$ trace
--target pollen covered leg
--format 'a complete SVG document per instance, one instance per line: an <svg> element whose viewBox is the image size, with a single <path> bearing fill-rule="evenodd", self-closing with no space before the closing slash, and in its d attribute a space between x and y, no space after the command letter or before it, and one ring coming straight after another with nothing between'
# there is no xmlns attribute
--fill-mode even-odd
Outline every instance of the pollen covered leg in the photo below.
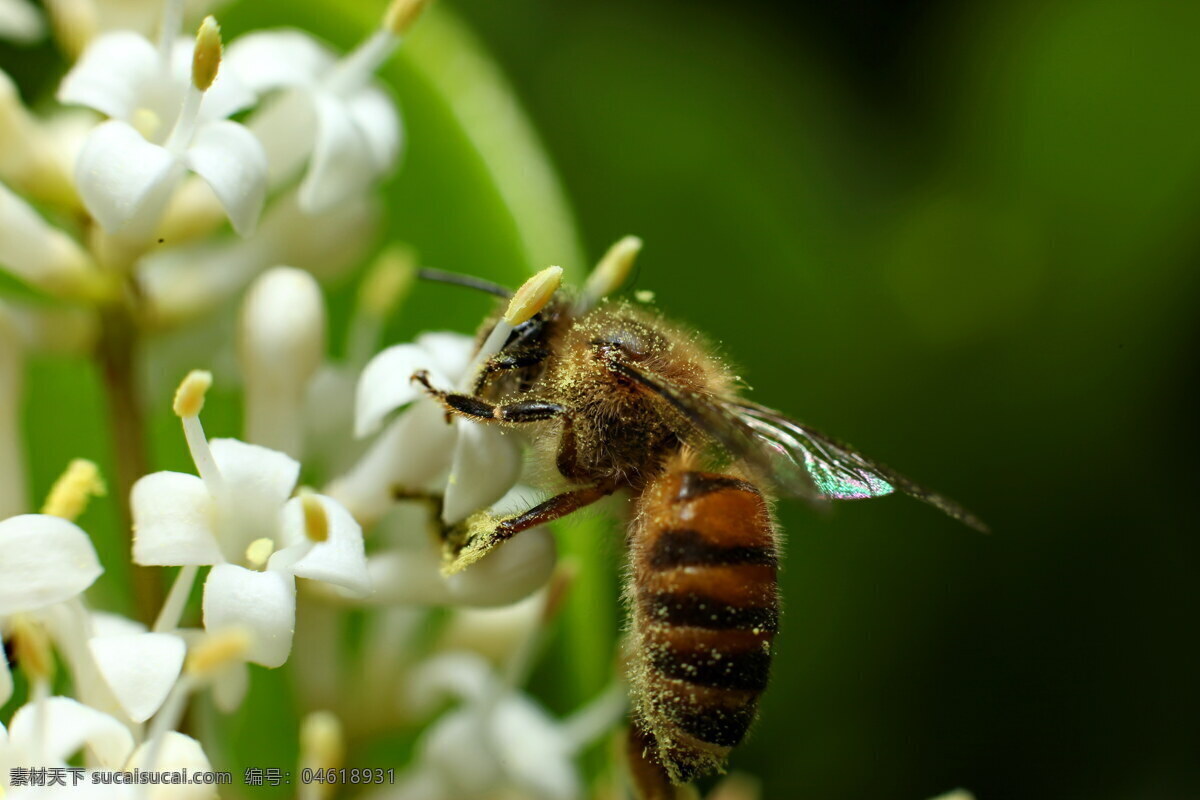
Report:
<svg viewBox="0 0 1200 800"><path fill-rule="evenodd" d="M557 404L539 401L526 401L496 405L470 395L448 392L434 388L428 381L428 373L423 370L413 374L412 379L422 385L430 396L442 403L448 411L459 414L476 422L522 423L535 422L551 419L564 413L564 407Z"/></svg>
<svg viewBox="0 0 1200 800"><path fill-rule="evenodd" d="M525 530L552 522L593 503L613 493L617 487L615 483L606 483L569 491L556 495L524 512L507 518L499 518L487 512L478 513L467 520L464 535L451 540L448 555L450 560L444 571L451 574L460 571L481 558L498 545Z"/></svg>

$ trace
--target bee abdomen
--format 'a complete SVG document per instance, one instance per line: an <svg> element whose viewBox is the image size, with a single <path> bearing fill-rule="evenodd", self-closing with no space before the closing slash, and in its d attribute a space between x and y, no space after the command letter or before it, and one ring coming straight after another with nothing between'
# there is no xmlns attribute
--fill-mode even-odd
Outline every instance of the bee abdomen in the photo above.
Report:
<svg viewBox="0 0 1200 800"><path fill-rule="evenodd" d="M773 525L765 499L752 484L731 476L680 470L655 480L642 496L639 520L632 537L633 585L630 590L638 666L633 675L637 719L653 745L655 757L673 781L680 782L719 768L730 748L740 743L754 720L758 695L766 688L769 676L772 640L778 628L777 566L778 552Z"/></svg>

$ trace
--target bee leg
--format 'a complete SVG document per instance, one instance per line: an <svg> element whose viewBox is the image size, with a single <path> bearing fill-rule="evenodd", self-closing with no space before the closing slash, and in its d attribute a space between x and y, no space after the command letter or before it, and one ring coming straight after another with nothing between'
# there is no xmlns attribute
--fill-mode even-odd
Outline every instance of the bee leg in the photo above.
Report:
<svg viewBox="0 0 1200 800"><path fill-rule="evenodd" d="M423 370L413 374L412 379L424 386L428 394L441 402L448 410L478 422L527 423L547 420L563 414L566 408L557 404L539 401L525 401L496 405L467 394L453 393L433 388L428 381L428 373Z"/></svg>
<svg viewBox="0 0 1200 800"><path fill-rule="evenodd" d="M446 574L453 574L477 561L497 546L523 531L556 520L612 494L618 488L618 484L610 482L568 491L552 497L524 512L511 517L498 519L484 511L467 519L465 540L448 540Z"/></svg>
<svg viewBox="0 0 1200 800"><path fill-rule="evenodd" d="M536 366L548 358L550 352L541 348L535 348L509 355L497 355L486 361L477 378L474 389L475 394L480 394L490 378L495 374L507 371Z"/></svg>

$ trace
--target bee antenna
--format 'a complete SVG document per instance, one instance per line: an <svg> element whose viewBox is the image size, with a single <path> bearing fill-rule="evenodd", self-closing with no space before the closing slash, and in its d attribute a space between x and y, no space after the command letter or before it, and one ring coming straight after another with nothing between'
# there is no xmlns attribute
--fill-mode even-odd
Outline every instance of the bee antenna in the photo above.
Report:
<svg viewBox="0 0 1200 800"><path fill-rule="evenodd" d="M417 276L423 280L460 286L485 292L503 298L512 298L512 291L496 283L480 278L441 270L434 268L422 267L417 270Z"/></svg>

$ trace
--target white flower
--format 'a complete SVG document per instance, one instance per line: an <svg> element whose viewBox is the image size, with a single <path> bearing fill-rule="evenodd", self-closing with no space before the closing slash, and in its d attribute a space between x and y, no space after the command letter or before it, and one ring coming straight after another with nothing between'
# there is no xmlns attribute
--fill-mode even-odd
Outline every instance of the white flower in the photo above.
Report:
<svg viewBox="0 0 1200 800"><path fill-rule="evenodd" d="M458 699L462 704L438 719L420 738L417 762L402 778L394 789L377 795L395 800L469 800L491 798L505 790L542 800L574 800L583 796L582 781L572 759L589 743L613 728L624 713L625 697L620 687L615 687L565 721L554 720L544 709L522 693L508 686L480 655L456 652L435 656L419 667L410 684L410 694L426 708L435 708L448 696ZM464 751L472 756L464 760Z"/></svg>
<svg viewBox="0 0 1200 800"><path fill-rule="evenodd" d="M55 696L28 703L16 711L7 732L0 725L0 786L8 783L11 767L32 767L65 766L69 757L86 747L92 756L94 766L113 770L124 764L134 747L133 737L125 726L112 717L82 704L72 698Z"/></svg>
<svg viewBox="0 0 1200 800"><path fill-rule="evenodd" d="M368 600L371 604L441 606L489 608L507 606L522 600L547 583L557 563L557 552L554 538L548 527L540 526L524 532L496 547L468 569L449 575L442 573L443 554L438 542L419 526L402 532L396 546L374 554L368 558L368 568L375 591ZM492 514L501 516L530 508L530 492L522 487L516 487L490 509Z"/></svg>
<svg viewBox="0 0 1200 800"><path fill-rule="evenodd" d="M91 585L102 572L95 550L86 534L72 522L56 517L37 514L27 514L0 520L0 617L34 611L71 599Z"/></svg>
<svg viewBox="0 0 1200 800"><path fill-rule="evenodd" d="M266 272L252 284L243 302L239 328L238 349L244 382L246 415L245 426L246 438L250 441L286 452L300 458L304 442L304 405L309 384L326 354L326 322L323 295L314 278L306 272L290 267L276 267Z"/></svg>
<svg viewBox="0 0 1200 800"><path fill-rule="evenodd" d="M303 32L286 30L254 33L239 39L229 48L228 61L258 93L281 91L279 96L251 119L249 126L264 143L270 163L271 185L278 185L291 177L307 161L309 166L300 186L300 206L307 213L319 213L364 192L374 180L391 169L401 146L401 124L393 101L383 90L371 84L371 76L398 45L398 36L383 29L341 61L328 49Z"/></svg>
<svg viewBox="0 0 1200 800"><path fill-rule="evenodd" d="M36 42L44 36L45 30L44 22L38 10L26 0L0 0L0 39L6 39L23 44Z"/></svg>
<svg viewBox="0 0 1200 800"><path fill-rule="evenodd" d="M430 333L419 336L415 343L392 346L379 354L367 365L359 381L356 410L356 431L361 437L377 429L389 413L402 406L412 404L387 427L360 462L330 487L330 493L344 502L360 519L375 519L387 509L397 488L424 491L451 469L445 484L443 520L452 525L475 511L495 503L515 485L522 467L519 437L510 431L454 419L447 423L443 407L426 396L410 379L414 371L427 370L434 385L451 386L461 383L473 363L474 341L469 337L451 333Z"/></svg>
<svg viewBox="0 0 1200 800"><path fill-rule="evenodd" d="M266 194L266 157L258 140L242 126L223 117L245 104L248 97L233 90L218 92L215 102L210 96L220 58L220 36L210 16L202 26L195 47L210 53L209 58L193 58L184 50L185 61L192 60L191 81L180 93L168 62L176 60L164 47L157 50L147 40L133 33L121 32L101 36L63 83L59 95L61 101L83 103L115 117L97 127L87 138L76 164L76 181L83 203L106 231L137 239L147 238L164 212L168 200L187 171L195 172L210 186L238 234L252 233Z"/></svg>
<svg viewBox="0 0 1200 800"><path fill-rule="evenodd" d="M134 560L141 565L189 565L214 565L204 586L204 618L207 631L240 626L250 631L253 640L247 660L270 667L282 665L290 653L295 617L295 576L330 582L356 593L369 592L361 529L347 510L329 498L313 495L289 498L296 484L300 465L286 454L231 439L206 440L198 416L206 383L198 390L188 384L206 380L200 372L191 374L179 392L199 391L191 404L176 402L200 477L175 472L159 472L141 478L132 489L131 504L135 523ZM156 629L169 629L172 625L159 624Z"/></svg>

